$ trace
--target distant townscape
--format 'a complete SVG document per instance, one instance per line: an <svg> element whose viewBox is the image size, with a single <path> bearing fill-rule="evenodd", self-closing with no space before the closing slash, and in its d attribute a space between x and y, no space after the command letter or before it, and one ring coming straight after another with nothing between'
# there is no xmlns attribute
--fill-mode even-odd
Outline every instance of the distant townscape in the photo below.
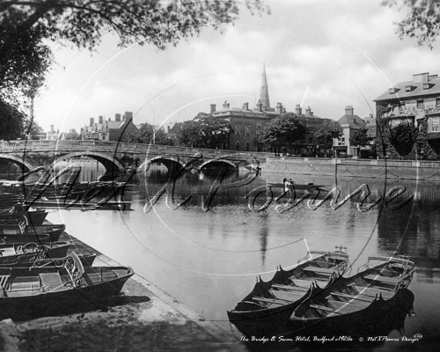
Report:
<svg viewBox="0 0 440 352"><path fill-rule="evenodd" d="M67 132L52 129L45 133L41 128L32 135L32 139L61 140L122 141L127 142L224 149L239 151L270 152L277 156L330 156L349 157L411 159L437 159L440 154L440 77L426 73L414 74L411 81L400 82L380 95L374 101L376 105L376 118L373 114L363 117L356 115L354 106L350 105L341 108L341 116L331 117L318 116L310 107L303 107L297 103L294 109L289 109L281 102L277 102L274 108L271 102L265 66L262 73L259 99L254 107L250 107L247 101L240 107L234 107L226 100L221 106L210 104L210 108L187 121L173 123L158 127L147 123L135 124L132 112L116 113L114 118L93 117L77 132L74 128Z"/></svg>

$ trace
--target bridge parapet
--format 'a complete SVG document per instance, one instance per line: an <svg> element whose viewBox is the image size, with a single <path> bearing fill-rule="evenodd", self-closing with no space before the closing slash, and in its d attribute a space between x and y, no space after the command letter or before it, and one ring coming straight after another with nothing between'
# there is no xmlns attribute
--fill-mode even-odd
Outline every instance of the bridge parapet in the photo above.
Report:
<svg viewBox="0 0 440 352"><path fill-rule="evenodd" d="M227 156L230 157L234 156L238 159L252 155L258 158L265 159L269 154L262 152L246 152L230 150L201 148L195 148L176 146L149 144L123 142L101 141L66 140L60 141L38 140L18 140L14 141L0 141L0 151L5 153L12 152L16 153L20 152L43 151L50 151L55 153L62 152L69 152L91 150L103 150L114 153L138 153L155 155L166 154L174 154L178 155L182 154L187 156L201 153L206 158L214 158Z"/></svg>
<svg viewBox="0 0 440 352"><path fill-rule="evenodd" d="M208 161L223 161L237 166L241 164L253 164L251 160L266 161L267 153L245 152L218 149L196 148L150 144L145 144L122 142L69 140L63 141L33 140L18 140L16 141L0 141L0 151L3 155L2 159L7 159L23 167L32 169L43 164L50 165L53 161L65 159L67 157L89 156L104 164L107 170L123 170L123 163L132 168L132 164L120 161L128 156L129 160L137 159L136 166L140 158L140 164L149 163L158 157L171 167L177 163L182 167L189 160L197 155L202 157L191 167L195 168Z"/></svg>

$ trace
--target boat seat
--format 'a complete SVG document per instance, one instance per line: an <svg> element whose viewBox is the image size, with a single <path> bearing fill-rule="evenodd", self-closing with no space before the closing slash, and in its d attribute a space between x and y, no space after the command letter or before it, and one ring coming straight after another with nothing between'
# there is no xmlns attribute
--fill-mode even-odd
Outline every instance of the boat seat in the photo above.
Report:
<svg viewBox="0 0 440 352"><path fill-rule="evenodd" d="M325 268L309 266L302 269L305 271L312 272L326 275L330 275L337 271L336 269L332 268Z"/></svg>
<svg viewBox="0 0 440 352"><path fill-rule="evenodd" d="M112 271L103 271L102 273L98 272L88 272L83 275L87 282L86 276L91 282L95 283L109 281L117 278L117 275Z"/></svg>
<svg viewBox="0 0 440 352"><path fill-rule="evenodd" d="M364 277L364 278L371 281L377 281L389 284L397 284L401 279L397 277L389 277L373 274L371 274Z"/></svg>
<svg viewBox="0 0 440 352"><path fill-rule="evenodd" d="M1 275L0 278L0 286L4 289L8 289L9 283L9 277L11 276L7 275Z"/></svg>
<svg viewBox="0 0 440 352"><path fill-rule="evenodd" d="M385 288L365 287L359 286L355 286L356 290L361 294L367 296L375 297L380 295L380 293L385 300L394 296L394 292L389 290L386 290Z"/></svg>
<svg viewBox="0 0 440 352"><path fill-rule="evenodd" d="M343 314L345 314L359 311L364 309L370 305L370 302L364 302L360 304L356 304L352 302L344 302L333 300L328 300L328 304L329 302L333 308L334 309ZM358 303L360 302L355 302Z"/></svg>
<svg viewBox="0 0 440 352"><path fill-rule="evenodd" d="M288 301L294 302L302 298L306 293L305 291L301 291L297 292L289 291L290 292L285 291L271 290L270 292L278 299L282 299Z"/></svg>
<svg viewBox="0 0 440 352"><path fill-rule="evenodd" d="M6 248L0 249L0 256L9 256L18 254L18 252L14 249L16 248L11 247L10 248Z"/></svg>
<svg viewBox="0 0 440 352"><path fill-rule="evenodd" d="M351 295L343 293L335 292L331 292L331 296L340 297L345 298L351 300L356 300L360 301L367 302L371 303L374 298L369 295L365 295L360 293L359 295Z"/></svg>
<svg viewBox="0 0 440 352"><path fill-rule="evenodd" d="M311 280L313 279L308 280L300 279L290 279L293 284L298 287L301 287L307 290L309 289L313 281L317 280L318 281L320 280L316 278L317 279Z"/></svg>
<svg viewBox="0 0 440 352"><path fill-rule="evenodd" d="M297 291L307 291L308 289L304 287L301 286L287 285L273 284L272 287L277 289Z"/></svg>
<svg viewBox="0 0 440 352"><path fill-rule="evenodd" d="M285 305L289 303L291 303L291 301L289 301L282 299L276 299L261 297L253 297L252 299L256 301L258 301L272 304L281 305Z"/></svg>
<svg viewBox="0 0 440 352"><path fill-rule="evenodd" d="M327 312L337 314L343 314L332 308L320 305L315 304L311 304L310 307L312 308L321 310Z"/></svg>
<svg viewBox="0 0 440 352"><path fill-rule="evenodd" d="M40 273L40 277L43 288L44 287L45 291L51 291L59 289L64 289L64 283L62 279L60 274L57 272L53 272L55 273Z"/></svg>
<svg viewBox="0 0 440 352"><path fill-rule="evenodd" d="M22 277L16 277L12 280L11 285L9 289L10 291L19 290L29 290L40 289L40 280L38 276L24 276Z"/></svg>

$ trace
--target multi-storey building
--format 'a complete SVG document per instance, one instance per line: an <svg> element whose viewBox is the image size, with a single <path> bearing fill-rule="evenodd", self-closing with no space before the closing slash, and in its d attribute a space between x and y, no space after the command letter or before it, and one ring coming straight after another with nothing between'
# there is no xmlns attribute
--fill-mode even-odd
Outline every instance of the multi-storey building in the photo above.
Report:
<svg viewBox="0 0 440 352"><path fill-rule="evenodd" d="M340 125L342 130L342 134L339 138L334 140L333 147L338 153L343 156L347 155L358 156L358 146L352 145L352 140L356 133L361 129L366 127L366 123L363 119L358 116L354 114L354 110L353 106L349 105L345 109L345 114L337 121Z"/></svg>
<svg viewBox="0 0 440 352"><path fill-rule="evenodd" d="M422 120L427 119L428 127L427 132L440 132L440 79L437 74L433 75L429 75L429 73L422 73L418 74L413 74L413 81L402 82L389 89L374 100L376 104L376 117L388 117L391 122L391 128L405 121L418 126Z"/></svg>
<svg viewBox="0 0 440 352"><path fill-rule="evenodd" d="M270 104L269 91L265 67L263 69L259 99L255 107L251 109L246 101L241 108L233 107L225 100L220 110L216 110L216 104L211 104L210 112L214 117L226 120L230 123L233 131L229 138L229 142L225 142L222 148L227 149L233 149L243 151L269 151L277 153L282 153L281 146L265 144L262 138L264 127L269 121L286 113L286 109L280 101L273 109ZM293 154L314 154L318 145L314 139L312 134L319 129L322 124L326 119L314 115L309 107L303 115L301 106L297 105L295 111L296 116L304 116L309 132L303 141L298 141L293 148Z"/></svg>
<svg viewBox="0 0 440 352"><path fill-rule="evenodd" d="M388 121L387 128L393 128L404 122L410 123L419 129L423 133L418 138L417 143L414 143L412 151L407 155L400 155L409 158L437 158L440 154L440 79L437 74L431 75L426 72L424 73L414 74L412 81L408 81L399 83L375 99L378 122L378 127L385 128L381 122ZM380 157L396 157L395 153L392 148L386 154ZM390 145L388 140L381 140L378 142ZM386 118L388 120L380 120Z"/></svg>
<svg viewBox="0 0 440 352"><path fill-rule="evenodd" d="M98 122L95 122L93 116L90 120L90 124L84 126L81 130L81 139L84 140L117 141L122 141L125 136L131 133L138 131L138 128L134 125L133 120L133 116L132 112L125 112L121 120L121 114L115 114L115 120L113 121L109 118L108 120L104 120L103 116L99 116Z"/></svg>

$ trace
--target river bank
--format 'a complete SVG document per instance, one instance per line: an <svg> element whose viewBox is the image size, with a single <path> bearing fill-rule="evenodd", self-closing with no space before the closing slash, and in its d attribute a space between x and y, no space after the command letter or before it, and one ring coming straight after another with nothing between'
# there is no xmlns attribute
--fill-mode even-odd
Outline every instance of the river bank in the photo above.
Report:
<svg viewBox="0 0 440 352"><path fill-rule="evenodd" d="M261 167L263 173L276 173L285 175L298 174L317 176L357 177L386 179L400 179L417 180L440 181L440 161L422 161L377 159L319 158L272 157L268 157Z"/></svg>
<svg viewBox="0 0 440 352"><path fill-rule="evenodd" d="M135 274L124 286L120 295L110 301L108 307L97 311L52 317L44 317L28 321L19 322L8 319L0 322L0 335L1 351L15 352L40 351L48 352L55 351L180 351L245 351L236 338L205 319L150 282ZM83 253L98 253L94 266L114 266L119 264L80 241L64 232L60 240L73 240L75 251Z"/></svg>

